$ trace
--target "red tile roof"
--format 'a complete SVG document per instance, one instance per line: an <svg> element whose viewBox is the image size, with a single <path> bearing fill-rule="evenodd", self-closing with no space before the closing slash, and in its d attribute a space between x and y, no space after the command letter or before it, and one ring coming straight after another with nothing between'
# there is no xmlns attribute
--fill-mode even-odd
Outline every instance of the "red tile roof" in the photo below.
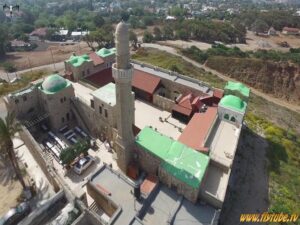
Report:
<svg viewBox="0 0 300 225"><path fill-rule="evenodd" d="M221 99L223 96L224 95L224 91L220 89L214 89L213 94L214 97Z"/></svg>
<svg viewBox="0 0 300 225"><path fill-rule="evenodd" d="M114 82L114 80L112 76L112 70L113 69L109 68L98 72L86 78L88 80L94 84L99 87L101 87L111 82Z"/></svg>
<svg viewBox="0 0 300 225"><path fill-rule="evenodd" d="M136 88L144 91L148 93L149 94L154 94L155 91L159 85L161 79L146 72L135 69L134 71L132 83L132 86Z"/></svg>
<svg viewBox="0 0 300 225"><path fill-rule="evenodd" d="M49 29L45 28L38 28L36 29L29 34L32 36L46 36L47 30Z"/></svg>
<svg viewBox="0 0 300 225"><path fill-rule="evenodd" d="M300 29L296 28L285 27L284 26L283 31L290 32L296 32L296 33L300 31L298 30Z"/></svg>
<svg viewBox="0 0 300 225"><path fill-rule="evenodd" d="M158 183L158 178L156 176L152 175L148 175L141 185L141 192L145 194L150 194L156 186Z"/></svg>
<svg viewBox="0 0 300 225"><path fill-rule="evenodd" d="M172 110L173 111L179 112L180 113L189 117L191 115L192 111L192 109L189 109L181 106L177 104L175 104Z"/></svg>
<svg viewBox="0 0 300 225"><path fill-rule="evenodd" d="M194 97L191 93L187 95L182 98L181 99L178 104L179 105L183 107L188 109L192 109L192 103L194 99Z"/></svg>
<svg viewBox="0 0 300 225"><path fill-rule="evenodd" d="M194 115L178 139L180 142L198 151L205 152L209 151L208 150L204 145L205 145L205 141L208 135L217 115L217 107L208 107L207 111L204 113L195 113Z"/></svg>
<svg viewBox="0 0 300 225"><path fill-rule="evenodd" d="M94 52L93 52L89 54L90 59L93 61L94 66L96 66L104 63L104 60Z"/></svg>

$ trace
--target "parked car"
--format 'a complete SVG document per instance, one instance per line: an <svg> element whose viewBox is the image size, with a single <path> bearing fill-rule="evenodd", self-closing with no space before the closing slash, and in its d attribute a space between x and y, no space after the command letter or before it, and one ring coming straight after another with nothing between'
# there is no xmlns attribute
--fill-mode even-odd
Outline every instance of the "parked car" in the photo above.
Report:
<svg viewBox="0 0 300 225"><path fill-rule="evenodd" d="M75 173L79 174L80 175L84 171L93 163L94 159L90 156L88 156L90 155L86 156L78 160L78 162L76 162L73 168Z"/></svg>
<svg viewBox="0 0 300 225"><path fill-rule="evenodd" d="M28 215L31 211L31 209L28 203L26 202L22 202L24 203L21 203L17 206L15 208L11 208L0 220L0 225L16 225Z"/></svg>

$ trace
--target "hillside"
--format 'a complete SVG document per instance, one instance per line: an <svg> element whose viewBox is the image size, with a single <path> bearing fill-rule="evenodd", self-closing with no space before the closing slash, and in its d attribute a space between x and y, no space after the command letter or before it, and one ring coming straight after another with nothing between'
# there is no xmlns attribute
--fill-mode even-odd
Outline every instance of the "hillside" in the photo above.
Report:
<svg viewBox="0 0 300 225"><path fill-rule="evenodd" d="M300 104L300 67L296 65L290 64L286 62L282 62L278 63L259 59L245 58L237 58L217 56L211 56L207 61L205 65L228 76L245 83L246 84L262 91L275 97L284 99L288 101L293 103Z"/></svg>

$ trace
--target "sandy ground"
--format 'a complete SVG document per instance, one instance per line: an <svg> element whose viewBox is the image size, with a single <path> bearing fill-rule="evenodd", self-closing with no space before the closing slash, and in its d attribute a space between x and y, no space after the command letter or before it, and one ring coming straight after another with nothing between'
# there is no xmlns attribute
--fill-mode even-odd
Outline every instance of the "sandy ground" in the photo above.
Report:
<svg viewBox="0 0 300 225"><path fill-rule="evenodd" d="M35 67L43 65L46 65L55 62L60 62L65 60L69 58L74 51L78 55L91 52L90 49L85 42L81 42L74 45L62 46L56 43L52 43L47 46L46 50L41 51L23 52L15 52L7 53L7 61L11 62L17 66L18 70L21 70L26 69L31 67ZM52 55L53 53L53 58L52 60ZM52 54L51 53L52 50Z"/></svg>
<svg viewBox="0 0 300 225"><path fill-rule="evenodd" d="M18 180L14 179L12 179L13 173L11 172L12 168L8 167L0 161L0 212L0 217L4 215L10 208L15 206L18 204L17 199L17 197L21 194L22 190L22 187Z"/></svg>
<svg viewBox="0 0 300 225"><path fill-rule="evenodd" d="M240 140L233 166L226 197L220 217L220 225L229 225L236 224L234 225L243 224L239 222L241 213L262 213L268 211L268 181L266 153L267 142L260 136L246 129L242 131L242 137Z"/></svg>
<svg viewBox="0 0 300 225"><path fill-rule="evenodd" d="M247 33L246 40L247 44L234 44L228 45L226 46L231 47L235 46L240 48L241 50L246 51L251 51L261 49L271 50L271 49L285 52L289 51L289 48L285 48L278 45L278 43L286 41L290 46L292 48L300 48L300 37L291 35L289 36L278 33L278 36L274 36L266 37L256 36L253 32L249 31ZM187 48L192 46L196 46L198 48L202 50L206 50L210 48L211 46L212 45L204 42L196 41L171 40L166 40L168 41L162 41L156 42L159 44L177 48ZM143 37L139 37L140 40Z"/></svg>

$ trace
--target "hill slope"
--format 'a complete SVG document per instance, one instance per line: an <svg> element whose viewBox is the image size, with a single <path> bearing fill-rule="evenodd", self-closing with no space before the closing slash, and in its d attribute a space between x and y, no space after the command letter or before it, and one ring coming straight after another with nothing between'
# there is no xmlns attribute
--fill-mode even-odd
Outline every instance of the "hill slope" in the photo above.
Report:
<svg viewBox="0 0 300 225"><path fill-rule="evenodd" d="M300 66L295 65L285 62L275 63L277 62L266 61L259 59L240 58L236 58L217 56L212 56L207 61L205 65L228 76L245 83L246 84L262 91L268 94L272 94L273 96L287 100L295 103L299 105L300 103Z"/></svg>

